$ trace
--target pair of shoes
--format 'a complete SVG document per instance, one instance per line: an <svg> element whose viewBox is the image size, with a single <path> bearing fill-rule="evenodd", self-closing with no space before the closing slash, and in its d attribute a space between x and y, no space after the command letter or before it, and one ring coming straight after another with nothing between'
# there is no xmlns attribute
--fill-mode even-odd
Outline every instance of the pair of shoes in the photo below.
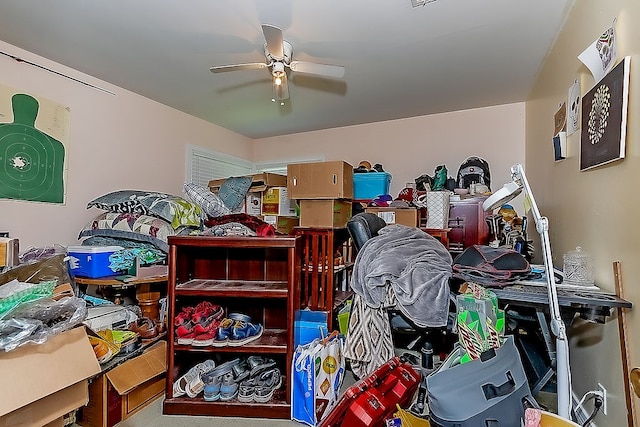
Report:
<svg viewBox="0 0 640 427"><path fill-rule="evenodd" d="M207 301L201 301L193 310L185 309L177 316L174 324L182 322L175 332L178 345L189 345L194 344L198 346L206 346L210 345L215 336L219 321L223 317L224 312L222 307L211 303ZM191 312L188 321L185 317Z"/></svg>
<svg viewBox="0 0 640 427"><path fill-rule="evenodd" d="M136 333L143 339L151 339L157 337L158 333L155 322L151 319L146 317L142 317L128 325L128 330Z"/></svg>
<svg viewBox="0 0 640 427"><path fill-rule="evenodd" d="M173 383L173 397L177 397L182 396L187 393L188 390L191 389L190 393L193 394L196 388L190 388L190 384L197 379L200 379L202 374L215 368L215 362L212 360L205 360L205 361L197 364L190 369Z"/></svg>
<svg viewBox="0 0 640 427"><path fill-rule="evenodd" d="M231 346L240 346L260 338L263 332L263 327L259 324L253 324L249 316L239 313L231 313L227 318L222 320L217 330L216 339L212 342L212 346L216 347Z"/></svg>
<svg viewBox="0 0 640 427"><path fill-rule="evenodd" d="M267 370L255 377L251 377L240 383L238 391L238 401L245 403L255 402L260 403L265 403L271 400L275 391L281 387L282 383L282 377L279 368L275 367Z"/></svg>
<svg viewBox="0 0 640 427"><path fill-rule="evenodd" d="M225 362L203 374L201 379L204 384L203 391L204 389L204 399L207 401L216 401L222 399L222 393L223 379L230 374L232 379L234 376L233 372L235 367L241 363L241 359L237 358ZM225 391L225 396L229 394L228 385Z"/></svg>
<svg viewBox="0 0 640 427"><path fill-rule="evenodd" d="M250 369L249 376L253 378L257 376L266 370L272 368L276 366L275 360L269 358L265 358L261 356L252 355L247 358L246 361Z"/></svg>

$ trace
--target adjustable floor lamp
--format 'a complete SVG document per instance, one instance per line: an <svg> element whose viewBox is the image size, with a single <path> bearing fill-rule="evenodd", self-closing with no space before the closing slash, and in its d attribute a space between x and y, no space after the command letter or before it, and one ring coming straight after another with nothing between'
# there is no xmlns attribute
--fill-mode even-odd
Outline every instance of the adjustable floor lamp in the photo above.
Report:
<svg viewBox="0 0 640 427"><path fill-rule="evenodd" d="M491 195L483 204L483 209L487 211L496 209L513 199L524 190L525 194L525 208L530 208L538 233L540 234L543 258L545 270L551 319L550 323L551 331L556 338L556 352L557 356L556 371L558 407L558 415L567 419L571 419L571 375L569 361L569 348L565 325L561 317L558 301L549 236L549 223L547 217L541 216L531 190L522 165L517 164L511 167L512 182L507 183L502 188Z"/></svg>

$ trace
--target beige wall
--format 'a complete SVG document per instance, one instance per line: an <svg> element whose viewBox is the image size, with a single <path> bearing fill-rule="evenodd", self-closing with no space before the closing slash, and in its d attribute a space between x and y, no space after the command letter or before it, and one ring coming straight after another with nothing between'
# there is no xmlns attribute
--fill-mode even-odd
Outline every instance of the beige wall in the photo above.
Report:
<svg viewBox="0 0 640 427"><path fill-rule="evenodd" d="M562 255L579 245L594 256L597 284L610 291L615 290L612 266L612 261L622 261L624 296L635 304L640 303L640 288L636 283L640 273L640 233L635 227L635 221L640 213L640 206L635 187L640 180L639 142L640 120L640 97L637 84L640 80L640 27L636 24L640 13L640 3L636 0L582 0L577 1L542 71L526 106L526 168L542 213L550 218L551 238L555 263L562 267ZM587 69L578 61L577 56L607 28L617 16L618 56L631 55L631 82L626 157L622 162L584 172L579 172L579 131L568 138L569 158L555 164L547 151L553 131L552 117L560 102L566 99L568 89L573 79L579 77L583 94L593 87L594 81ZM580 397L585 391L595 389L599 381L608 391L608 416L598 415L596 421L599 426L627 426L620 346L615 315L603 326L577 322L571 330L571 348L570 353L574 390ZM627 343L631 351L631 366L640 366L640 340L637 335L639 314L636 309L628 314L630 338Z"/></svg>
<svg viewBox="0 0 640 427"><path fill-rule="evenodd" d="M136 189L163 192L180 195L185 178L185 144L199 145L244 158L251 158L251 140L120 88L110 85L4 43L0 41L0 50L4 51L114 92L115 96L100 91L29 65L19 63L4 56L0 57L1 83L25 93L43 97L70 108L70 148L67 154L68 173L66 205L58 205L0 199L0 230L9 230L12 236L19 238L21 248L54 244L76 244L79 230L99 212L96 208L86 210L87 202L104 193L120 189Z"/></svg>
<svg viewBox="0 0 640 427"><path fill-rule="evenodd" d="M344 160L356 166L363 160L368 160L372 164L381 163L386 171L393 175L389 193L395 196L406 184L423 174L433 176L436 166L444 164L447 168L449 175L455 177L460 163L470 156L479 156L485 158L491 166L492 189L497 189L510 179L509 170L512 164L524 162L524 122L525 114L524 103L513 104L404 119L268 138L257 140L254 146L254 160L258 162L278 161L326 155L326 160Z"/></svg>

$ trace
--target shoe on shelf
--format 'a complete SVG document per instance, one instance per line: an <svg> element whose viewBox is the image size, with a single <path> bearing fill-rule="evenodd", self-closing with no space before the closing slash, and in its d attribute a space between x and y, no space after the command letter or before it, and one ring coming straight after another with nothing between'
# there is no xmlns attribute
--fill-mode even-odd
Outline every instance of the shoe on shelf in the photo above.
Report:
<svg viewBox="0 0 640 427"><path fill-rule="evenodd" d="M235 380L235 378L232 372L228 372L221 377L220 396L220 401L228 401L236 397L238 392L239 384Z"/></svg>
<svg viewBox="0 0 640 427"><path fill-rule="evenodd" d="M254 355L247 357L246 361L250 368L250 377L255 377L257 376L266 370L272 368L276 366L275 360L269 358L265 358L261 356Z"/></svg>
<svg viewBox="0 0 640 427"><path fill-rule="evenodd" d="M231 336L227 345L235 347L244 345L248 343L256 340L261 337L263 330L262 325L243 321L238 321L232 326Z"/></svg>
<svg viewBox="0 0 640 427"><path fill-rule="evenodd" d="M180 326L175 330L175 334L177 339L177 344L182 345L191 345L196 335L195 332L195 325L192 320Z"/></svg>
<svg viewBox="0 0 640 427"><path fill-rule="evenodd" d="M222 307L218 305L212 303L208 301L201 301L195 308L191 320L196 324L204 322L206 318L212 317L217 320L221 319L224 315L224 311Z"/></svg>
<svg viewBox="0 0 640 427"><path fill-rule="evenodd" d="M239 383L246 379L250 376L251 371L246 359L242 359L239 363L235 364L232 368L233 373L235 382Z"/></svg>
<svg viewBox="0 0 640 427"><path fill-rule="evenodd" d="M246 403L250 403L254 401L255 394L255 390L257 385L258 379L250 377L240 383L239 385L237 398L239 402Z"/></svg>
<svg viewBox="0 0 640 427"><path fill-rule="evenodd" d="M219 324L217 329L215 338L211 344L214 347L222 347L227 346L231 335L232 328L235 323L233 319L228 318L224 318Z"/></svg>
<svg viewBox="0 0 640 427"><path fill-rule="evenodd" d="M234 377L233 371L234 367L240 363L241 359L237 358L225 362L219 365L214 367L201 375L200 380L203 384L204 398L208 401L216 401L221 399L223 377L230 376L232 380ZM198 381L193 380L192 392L195 392L199 386ZM226 391L228 395L229 390L227 387Z"/></svg>
<svg viewBox="0 0 640 427"><path fill-rule="evenodd" d="M173 385L173 397L179 397L185 395L190 382L196 377L200 377L203 373L211 370L215 368L215 362L212 360L206 360L202 362L195 365L191 368L183 375L176 380Z"/></svg>
<svg viewBox="0 0 640 427"><path fill-rule="evenodd" d="M220 395L221 383L222 381L220 376L213 375L208 373L202 375L202 380L204 383L204 401L216 401L220 399Z"/></svg>
<svg viewBox="0 0 640 427"><path fill-rule="evenodd" d="M196 324L194 330L194 336L191 345L195 347L201 347L208 346L212 345L216 335L220 322L215 316L211 316Z"/></svg>
<svg viewBox="0 0 640 427"><path fill-rule="evenodd" d="M194 311L194 307L190 306L184 306L186 307L182 307L181 311L175 316L174 321L174 326L177 328L189 322L190 321Z"/></svg>
<svg viewBox="0 0 640 427"><path fill-rule="evenodd" d="M275 391L281 387L282 383L282 376L278 368L273 368L266 371L257 378L257 384L255 388L254 401L260 403L268 403L272 398Z"/></svg>

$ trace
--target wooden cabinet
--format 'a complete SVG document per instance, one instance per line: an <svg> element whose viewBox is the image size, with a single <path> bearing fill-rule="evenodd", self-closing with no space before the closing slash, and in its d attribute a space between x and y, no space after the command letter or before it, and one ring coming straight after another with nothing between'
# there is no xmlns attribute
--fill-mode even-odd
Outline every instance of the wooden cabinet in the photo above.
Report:
<svg viewBox="0 0 640 427"><path fill-rule="evenodd" d="M169 240L169 270L168 293L169 308L167 388L162 410L166 414L204 415L273 418L289 418L291 385L290 376L294 337L293 331L295 310L300 306L299 285L300 271L301 238L293 236L280 236L271 238L243 237L172 236ZM201 395L194 398L173 396L173 382L196 364L211 358L217 365L231 359L251 355L264 355L275 359L286 381L269 403L241 403L236 400L207 402ZM262 336L257 340L238 347L195 347L188 345L178 345L175 335L173 320L182 307L196 305L204 299L220 305L225 309L225 313L238 312L251 316L253 322L262 324L264 328Z"/></svg>
<svg viewBox="0 0 640 427"><path fill-rule="evenodd" d="M302 269L300 286L301 290L301 307L328 313L328 327L329 331L333 330L335 317L334 308L339 305L351 295L349 284L349 280L353 265L349 234L347 228L318 228L294 227L293 234L302 237Z"/></svg>
<svg viewBox="0 0 640 427"><path fill-rule="evenodd" d="M460 253L467 247L476 244L487 245L489 241L489 227L486 218L490 213L483 210L482 204L486 199L486 197L480 196L450 201L450 209L448 225L450 229L449 236L449 250L454 256Z"/></svg>

